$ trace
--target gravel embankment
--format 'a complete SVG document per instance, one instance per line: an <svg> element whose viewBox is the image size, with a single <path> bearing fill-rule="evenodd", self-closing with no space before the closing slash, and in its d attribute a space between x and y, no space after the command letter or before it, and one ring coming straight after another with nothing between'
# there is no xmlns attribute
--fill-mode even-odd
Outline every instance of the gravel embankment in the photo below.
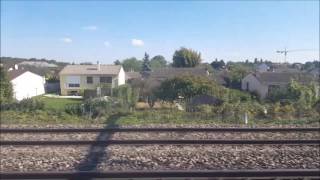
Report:
<svg viewBox="0 0 320 180"><path fill-rule="evenodd" d="M99 161L97 164L91 164L93 168L95 167L100 170L156 170L175 169L179 170L188 169L200 169L204 170L211 169L253 169L276 168L320 168L320 157L319 146L286 146L246 145L233 146L229 145L221 146L222 145L180 146L169 145L163 146L156 145L142 146L122 146L112 145L104 149L102 154L95 152L88 153L92 155L97 154ZM19 147L7 146L1 148L1 164L0 166L2 171L50 171L77 170L81 162L86 158L89 148L84 146L54 147Z"/></svg>
<svg viewBox="0 0 320 180"><path fill-rule="evenodd" d="M92 159L96 159L97 163L87 163L85 167L91 170L95 168L99 170L169 170L197 169L201 170L212 169L254 169L277 168L320 168L320 146L314 145L236 145L163 145L129 146L109 145L111 146L100 148L93 148L94 152L90 152L90 146L32 146L28 147L24 146L1 146L0 153L0 165L1 171L54 171L79 170L80 164L90 155ZM170 133L166 132L156 133L126 133L122 132L112 134L112 139L319 139L320 135L319 132L297 133L292 132L288 133L272 133L268 132L258 133L202 133L198 132L182 133ZM98 133L43 134L30 134L26 133L18 134L9 134L3 133L0 140L93 140L97 137ZM24 125L2 125L1 128L29 128L33 127L44 128L63 128L98 127L104 127L99 125L87 126L61 125L36 126ZM213 126L201 125L196 127L215 127ZM181 126L167 126L163 125L162 127L183 127ZM159 127L150 125L146 127ZM183 126L184 127L194 127L196 126ZM87 167L91 164L91 169Z"/></svg>
<svg viewBox="0 0 320 180"><path fill-rule="evenodd" d="M131 139L132 140L157 139L186 139L184 140L193 139L197 139L201 140L206 139L256 139L260 140L285 139L320 139L320 133L316 132L301 133L289 132L283 132L279 133L271 132L244 133L234 132L235 133L217 132L163 132L143 132L139 133L135 132L118 132L111 135L110 139L117 140ZM94 140L98 137L99 133L50 133L52 134L44 133L14 133L16 134L2 133L0 139L3 140L40 140L44 141L51 140Z"/></svg>

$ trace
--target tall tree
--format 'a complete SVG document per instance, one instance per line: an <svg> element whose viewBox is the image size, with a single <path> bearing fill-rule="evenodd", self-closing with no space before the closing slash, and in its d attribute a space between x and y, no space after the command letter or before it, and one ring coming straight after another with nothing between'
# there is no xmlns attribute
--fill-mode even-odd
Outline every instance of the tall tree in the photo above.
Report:
<svg viewBox="0 0 320 180"><path fill-rule="evenodd" d="M201 54L194 50L182 47L178 50L176 50L173 56L173 66L176 67L194 67L200 64L201 62Z"/></svg>
<svg viewBox="0 0 320 180"><path fill-rule="evenodd" d="M9 80L6 71L2 68L4 67L0 66L0 103L7 103L12 101L13 93L11 82Z"/></svg>
<svg viewBox="0 0 320 180"><path fill-rule="evenodd" d="M125 71L141 71L142 63L142 61L137 59L134 57L126 59L125 58L122 62L122 65Z"/></svg>
<svg viewBox="0 0 320 180"><path fill-rule="evenodd" d="M114 63L114 65L121 65L121 62L119 60L115 60Z"/></svg>
<svg viewBox="0 0 320 180"><path fill-rule="evenodd" d="M221 59L219 62L217 58L216 57L215 61L212 62L211 65L214 69L221 69L225 67L225 62Z"/></svg>
<svg viewBox="0 0 320 180"><path fill-rule="evenodd" d="M162 67L166 67L167 63L167 62L163 56L162 55L159 55L155 56L151 59L150 64L151 69L161 68Z"/></svg>
<svg viewBox="0 0 320 180"><path fill-rule="evenodd" d="M145 52L145 54L143 60L142 67L142 71L150 71L151 70L150 65L149 55Z"/></svg>

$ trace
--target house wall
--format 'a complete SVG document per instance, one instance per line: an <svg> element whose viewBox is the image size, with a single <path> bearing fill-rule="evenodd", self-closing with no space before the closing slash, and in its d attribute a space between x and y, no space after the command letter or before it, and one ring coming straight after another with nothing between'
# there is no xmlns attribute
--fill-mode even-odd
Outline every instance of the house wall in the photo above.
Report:
<svg viewBox="0 0 320 180"><path fill-rule="evenodd" d="M266 64L260 64L262 65L258 65L257 70L259 72L267 72L269 68Z"/></svg>
<svg viewBox="0 0 320 180"><path fill-rule="evenodd" d="M30 98L36 96L41 95L45 93L45 89L44 87L45 81L44 77L38 75L27 71L11 81L13 88L13 92L14 98L20 101L21 100L26 98Z"/></svg>
<svg viewBox="0 0 320 180"><path fill-rule="evenodd" d="M258 80L254 75L250 74L249 74L242 80L241 85L241 89L246 91L253 92L257 93L258 94L260 99L264 99L267 96L268 92L268 86L261 83ZM247 83L249 83L249 88L247 91Z"/></svg>
<svg viewBox="0 0 320 180"><path fill-rule="evenodd" d="M122 66L118 75L118 86L125 84L125 72Z"/></svg>
<svg viewBox="0 0 320 180"><path fill-rule="evenodd" d="M100 77L112 77L112 82L111 87L113 88L117 86L118 78L118 76L97 75L60 75L60 81L61 95L68 95L68 91L76 91L80 94L86 89L97 89L97 88L100 84ZM68 87L68 76L79 76L80 78L80 87ZM92 84L88 84L87 81L87 77L93 77L93 82Z"/></svg>

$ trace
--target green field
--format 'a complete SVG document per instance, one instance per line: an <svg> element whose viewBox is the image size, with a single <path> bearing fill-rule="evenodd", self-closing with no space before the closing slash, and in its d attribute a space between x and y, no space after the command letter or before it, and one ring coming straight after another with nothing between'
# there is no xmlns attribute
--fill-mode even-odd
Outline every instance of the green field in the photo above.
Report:
<svg viewBox="0 0 320 180"><path fill-rule="evenodd" d="M45 109L51 109L60 110L64 110L65 106L69 104L80 104L82 101L82 99L72 99L58 98L54 98L42 96L37 96L39 97L35 97L35 98L40 100L44 102L45 106Z"/></svg>

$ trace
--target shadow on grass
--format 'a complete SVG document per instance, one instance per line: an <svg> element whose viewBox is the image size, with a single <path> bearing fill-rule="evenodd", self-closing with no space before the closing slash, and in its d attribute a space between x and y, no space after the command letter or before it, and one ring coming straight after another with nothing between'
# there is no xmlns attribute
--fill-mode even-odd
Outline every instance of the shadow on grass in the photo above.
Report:
<svg viewBox="0 0 320 180"><path fill-rule="evenodd" d="M97 170L97 166L101 163L104 158L108 158L109 155L107 154L106 149L109 145L104 146L100 146L96 144L92 144L90 147L86 156L80 164L74 170L78 172L83 171L95 171ZM109 117L106 122L106 126L103 128L115 128L119 127L116 123L117 119L123 115L119 114L114 114ZM111 139L113 134L113 133L108 132L104 131L99 133L96 139L96 141L102 141ZM79 180L77 179L86 180L92 179L94 178L86 177L75 177L70 179L75 180Z"/></svg>

